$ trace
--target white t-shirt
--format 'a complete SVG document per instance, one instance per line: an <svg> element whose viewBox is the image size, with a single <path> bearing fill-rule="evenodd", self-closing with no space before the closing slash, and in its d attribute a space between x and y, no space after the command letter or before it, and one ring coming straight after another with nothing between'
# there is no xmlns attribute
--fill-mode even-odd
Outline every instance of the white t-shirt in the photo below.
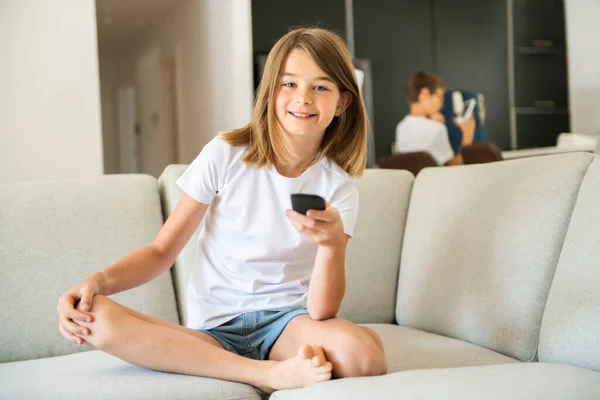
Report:
<svg viewBox="0 0 600 400"><path fill-rule="evenodd" d="M290 194L295 193L318 194L339 210L345 233L352 237L358 209L358 192L353 179L334 162L326 158L307 169L300 177L290 178L280 175L275 168L258 168L246 166L241 160L247 147L233 147L217 136L207 144L185 172L177 181L177 185L186 193L199 202L210 205L204 217L204 226L198 237L197 263L191 274L187 289L188 309L187 327L194 329L209 329L220 325L245 312L292 309L306 306L308 286L316 257L318 246L296 230L285 215L285 211L292 208Z"/></svg>
<svg viewBox="0 0 600 400"><path fill-rule="evenodd" d="M445 125L439 122L423 117L407 115L403 120L399 122L396 128L396 150L401 153L423 151L430 153L438 165L444 165L455 156L449 141L447 129Z"/></svg>

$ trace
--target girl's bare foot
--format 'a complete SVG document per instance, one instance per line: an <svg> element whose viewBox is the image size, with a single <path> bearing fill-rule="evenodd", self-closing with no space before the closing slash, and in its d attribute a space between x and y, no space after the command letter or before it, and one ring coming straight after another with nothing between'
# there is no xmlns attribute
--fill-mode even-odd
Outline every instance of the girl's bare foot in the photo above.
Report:
<svg viewBox="0 0 600 400"><path fill-rule="evenodd" d="M312 361L314 366L316 366L325 365L328 361L324 353L324 350L319 346L315 345L311 345L311 350L312 348L313 354ZM328 363L331 364L333 363Z"/></svg>
<svg viewBox="0 0 600 400"><path fill-rule="evenodd" d="M331 363L326 361L321 348L317 346L302 345L298 351L298 355L283 361L268 361L269 364L266 379L258 388L266 394L270 394L276 390L300 388L331 379L331 373L332 367ZM317 354L312 349L318 347Z"/></svg>

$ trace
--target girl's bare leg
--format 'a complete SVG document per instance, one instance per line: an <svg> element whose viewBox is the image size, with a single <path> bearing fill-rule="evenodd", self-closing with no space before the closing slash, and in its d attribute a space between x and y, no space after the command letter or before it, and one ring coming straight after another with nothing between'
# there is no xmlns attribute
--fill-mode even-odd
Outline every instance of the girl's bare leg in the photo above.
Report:
<svg viewBox="0 0 600 400"><path fill-rule="evenodd" d="M224 350L220 344L209 335L142 314L122 306L102 295L95 295L90 313L93 317L93 323L77 322L89 330L87 335L79 335L89 344L97 349L113 355L134 365L154 370L215 378L246 383L254 386L267 393L277 390L308 386L331 378L331 364L318 362L319 358L314 356L311 346L300 346L297 355L284 361L259 361L246 358Z"/></svg>
<svg viewBox="0 0 600 400"><path fill-rule="evenodd" d="M269 360L283 360L295 356L296 350L301 343L309 343L320 348L313 352L320 353L321 359L331 362L333 367L332 373L334 378L340 378L366 376L382 375L387 373L387 361L382 342L377 333L369 328L356 325L346 320L337 317L321 321L313 320L307 315L300 315L290 321L271 349L269 356Z"/></svg>

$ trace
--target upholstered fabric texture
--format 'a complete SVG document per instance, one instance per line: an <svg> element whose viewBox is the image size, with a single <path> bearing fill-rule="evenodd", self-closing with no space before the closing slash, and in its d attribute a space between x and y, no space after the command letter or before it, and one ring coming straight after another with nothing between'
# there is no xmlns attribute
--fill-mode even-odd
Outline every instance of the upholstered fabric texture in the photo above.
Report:
<svg viewBox="0 0 600 400"><path fill-rule="evenodd" d="M0 363L62 355L86 350L63 338L59 332L57 306L59 296L92 273L107 267L121 258L151 243L162 225L162 219L156 179L145 175L110 175L88 179L0 184L0 286ZM174 322L178 320L171 275L167 272L147 284L111 297L118 302L141 312Z"/></svg>
<svg viewBox="0 0 600 400"><path fill-rule="evenodd" d="M397 170L370 169L365 171L363 176L356 181L359 194L359 210L353 238L349 240L346 257L346 292L338 316L359 323L393 323L395 319L395 294L397 290L398 273L404 229L412 185L414 178L409 172Z"/></svg>
<svg viewBox="0 0 600 400"><path fill-rule="evenodd" d="M364 324L368 327L376 331L382 340L387 357L388 373L417 369L443 368L514 363L519 361L482 347L447 337L393 324Z"/></svg>
<svg viewBox="0 0 600 400"><path fill-rule="evenodd" d="M600 371L600 159L596 157L584 178L570 223L543 317L540 336L539 357L540 361L565 363Z"/></svg>
<svg viewBox="0 0 600 400"><path fill-rule="evenodd" d="M444 400L574 400L596 400L600 398L600 373L566 365L537 363L519 363L515 364L406 371L389 374L385 376L334 380L311 386L307 388L274 392L270 399L275 400L326 400L395 399Z"/></svg>
<svg viewBox="0 0 600 400"><path fill-rule="evenodd" d="M461 167L425 169L415 180L408 214L399 275L397 318L399 324L408 326L470 342L523 361L535 359L542 315L563 242L581 183L593 157L588 153L567 154Z"/></svg>
<svg viewBox="0 0 600 400"><path fill-rule="evenodd" d="M0 398L7 399L105 400L114 399L186 399L219 400L261 400L260 396L255 388L249 385L227 381L186 375L159 372L137 367L108 354L98 351L90 351L85 353L28 361L0 364L0 375L1 379Z"/></svg>
<svg viewBox="0 0 600 400"><path fill-rule="evenodd" d="M180 317L180 324L185 326L187 321L187 300L186 293L190 274L195 264L198 235L204 225L202 221L196 230L177 258L171 272L175 290ZM176 184L177 179L184 173L189 165L169 165L163 172L159 178L159 188L162 205L163 216L165 221L175 208L183 195L183 192Z"/></svg>

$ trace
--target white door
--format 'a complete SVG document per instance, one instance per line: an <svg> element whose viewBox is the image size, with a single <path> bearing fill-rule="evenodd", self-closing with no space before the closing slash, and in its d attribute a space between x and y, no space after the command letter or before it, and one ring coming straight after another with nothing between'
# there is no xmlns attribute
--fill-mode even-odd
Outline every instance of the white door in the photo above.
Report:
<svg viewBox="0 0 600 400"><path fill-rule="evenodd" d="M162 61L158 49L154 49L141 56L136 67L137 105L138 114L139 172L159 177L166 166L175 163L174 141L173 104L172 100L173 96L165 94L165 88L172 87L167 78L166 67Z"/></svg>
<svg viewBox="0 0 600 400"><path fill-rule="evenodd" d="M161 113L164 124L164 129L168 132L167 134L170 138L168 148L164 150L170 154L164 154L168 157L169 163L179 163L179 132L178 101L177 56L173 55L161 63L161 72L162 76L161 83L161 90L162 106Z"/></svg>
<svg viewBox="0 0 600 400"><path fill-rule="evenodd" d="M137 173L138 169L137 132L136 134L137 114L135 100L135 89L133 85L125 85L118 88L117 97L118 119L119 149L119 167L120 173Z"/></svg>

